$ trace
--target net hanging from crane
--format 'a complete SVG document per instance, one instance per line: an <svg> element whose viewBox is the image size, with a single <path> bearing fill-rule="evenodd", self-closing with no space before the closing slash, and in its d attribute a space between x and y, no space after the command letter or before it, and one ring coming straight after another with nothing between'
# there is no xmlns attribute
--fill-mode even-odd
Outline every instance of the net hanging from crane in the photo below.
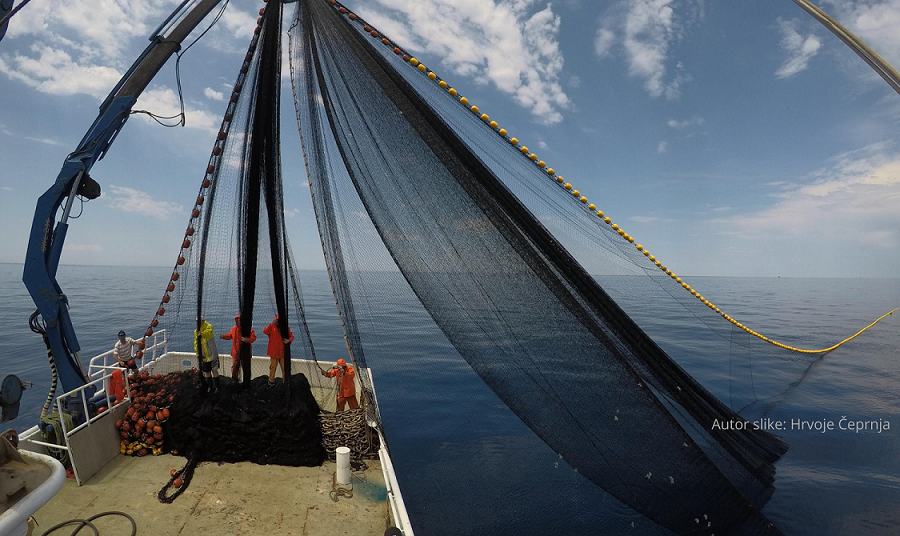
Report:
<svg viewBox="0 0 900 536"><path fill-rule="evenodd" d="M787 448L778 438L760 430L716 430L711 424L743 419L698 383L630 318L640 316L641 298L652 296L699 321L698 344L714 344L730 352L736 347L763 357L784 358L718 325L702 303L683 299L647 256L595 222L547 173L520 155L476 113L466 113L423 68L415 69L393 44L339 4L311 1L299 3L290 29L292 81L310 185L326 259L353 358L364 366L375 355L365 333L382 312L391 271L397 271L457 352L523 422L580 473L641 514L676 533L779 534L758 510L773 491L774 464Z"/></svg>

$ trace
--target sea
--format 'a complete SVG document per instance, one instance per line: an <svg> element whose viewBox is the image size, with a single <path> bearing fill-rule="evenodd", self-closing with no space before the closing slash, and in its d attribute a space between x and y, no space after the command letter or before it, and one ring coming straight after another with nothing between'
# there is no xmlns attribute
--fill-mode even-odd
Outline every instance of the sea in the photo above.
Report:
<svg viewBox="0 0 900 536"><path fill-rule="evenodd" d="M385 432L404 499L417 535L471 535L668 534L581 476L534 435L450 348L413 304L397 302L377 319L383 328L374 343L392 357L371 363ZM661 313L650 304L630 304L636 321L701 383L752 421L782 422L785 429L777 432L791 447L776 467L775 493L761 511L786 535L900 535L900 311L852 341L820 358L759 360L750 381L735 363L735 352L710 354L695 350L688 335L696 316ZM900 279L835 279L692 277L691 285L739 320L774 339L800 344L805 341L842 340L900 303ZM120 329L139 335L152 317L171 270L157 267L61 266L57 277L69 301L84 361L111 348ZM21 431L35 425L51 381L42 339L28 329L28 318L35 308L22 283L22 264L0 264L0 376L13 373L29 383L17 418L3 425ZM308 322L319 360L332 361L348 355L326 272L301 270L300 277ZM858 430L858 422L875 423Z"/></svg>

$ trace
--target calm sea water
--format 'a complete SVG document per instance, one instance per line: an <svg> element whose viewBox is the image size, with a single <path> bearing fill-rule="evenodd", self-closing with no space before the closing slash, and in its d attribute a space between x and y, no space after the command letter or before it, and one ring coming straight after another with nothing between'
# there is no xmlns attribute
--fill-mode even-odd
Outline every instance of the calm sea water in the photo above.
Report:
<svg viewBox="0 0 900 536"><path fill-rule="evenodd" d="M378 362L370 357L384 424L402 489L417 535L492 534L664 534L568 467L521 423L461 360L454 359L445 339L424 319L418 306L382 288L382 295L371 297L387 304L374 319L380 331L369 344ZM900 526L900 312L861 337L815 362L758 359L749 370L736 351L708 353L689 335L696 319L632 302L627 308L643 328L709 389L738 409L761 397L743 411L751 420L764 416L783 422L850 419L888 421L891 428L877 432L786 430L780 434L792 447L777 466L776 492L763 511L786 535L861 534L899 534ZM690 283L742 322L785 342L839 340L900 303L900 280L694 278ZM61 267L58 279L71 301L71 310L85 359L111 348L119 328L137 334L144 330L170 273L167 268ZM28 330L27 319L34 307L21 282L22 265L0 264L0 374L13 373L36 384L25 393L19 418L7 424L21 431L36 423L50 378L41 338ZM310 329L321 361L347 356L325 272L300 272ZM613 295L627 303L628 291Z"/></svg>

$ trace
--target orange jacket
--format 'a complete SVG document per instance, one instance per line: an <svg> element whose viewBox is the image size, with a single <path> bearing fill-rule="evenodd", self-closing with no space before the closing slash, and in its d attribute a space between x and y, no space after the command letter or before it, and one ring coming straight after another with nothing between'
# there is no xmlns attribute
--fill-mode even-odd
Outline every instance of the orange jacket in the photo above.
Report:
<svg viewBox="0 0 900 536"><path fill-rule="evenodd" d="M276 325L270 324L264 328L263 332L269 337L267 350L267 354L270 358L277 359L283 359L284 355L284 343L279 330ZM291 330L289 328L289 335L288 344L294 340L294 336Z"/></svg>
<svg viewBox="0 0 900 536"><path fill-rule="evenodd" d="M239 326L233 326L230 332L222 335L222 338L226 340L232 340L231 355L234 358L238 358L241 341L241 334ZM257 336L255 334L255 330L251 329L251 333L249 337L251 344L257 340Z"/></svg>
<svg viewBox="0 0 900 536"><path fill-rule="evenodd" d="M338 376L339 391L338 395L345 398L355 396L355 384L354 382L355 372L352 366L347 365L345 372L340 368L336 368L326 372L326 376L330 377L334 377Z"/></svg>

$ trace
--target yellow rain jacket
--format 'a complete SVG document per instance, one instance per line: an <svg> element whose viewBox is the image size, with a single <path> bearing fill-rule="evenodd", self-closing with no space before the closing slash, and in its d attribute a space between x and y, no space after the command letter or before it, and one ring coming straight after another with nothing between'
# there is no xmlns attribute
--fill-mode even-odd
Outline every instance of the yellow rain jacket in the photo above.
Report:
<svg viewBox="0 0 900 536"><path fill-rule="evenodd" d="M203 349L202 355L201 355L197 345L198 334L198 330L194 330L194 350L196 354L200 356L203 361L210 361L212 357L210 353L209 343L214 337L213 327L208 322L204 321L201 325L199 332L199 336Z"/></svg>

